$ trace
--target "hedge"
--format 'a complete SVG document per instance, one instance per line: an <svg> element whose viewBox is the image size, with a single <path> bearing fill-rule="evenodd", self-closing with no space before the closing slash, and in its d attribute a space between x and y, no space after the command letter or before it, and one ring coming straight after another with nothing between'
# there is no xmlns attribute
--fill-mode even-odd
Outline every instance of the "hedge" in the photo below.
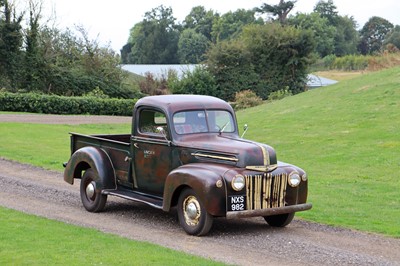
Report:
<svg viewBox="0 0 400 266"><path fill-rule="evenodd" d="M137 99L105 99L93 97L68 97L62 96L31 93L20 93L0 92L0 111L24 112L50 114L79 114L102 115L131 116L135 102L136 103Z"/></svg>

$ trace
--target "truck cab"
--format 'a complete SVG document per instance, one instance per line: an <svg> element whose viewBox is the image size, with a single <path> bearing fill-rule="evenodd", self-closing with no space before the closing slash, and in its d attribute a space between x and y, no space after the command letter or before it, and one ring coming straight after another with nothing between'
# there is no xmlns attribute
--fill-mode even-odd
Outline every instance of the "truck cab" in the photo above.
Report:
<svg viewBox="0 0 400 266"><path fill-rule="evenodd" d="M228 103L215 97L194 95L145 96L135 104L132 120L132 133L119 135L91 135L71 134L71 157L65 167L64 180L72 185L75 178L81 178L81 197L83 204L88 211L102 211L109 194L145 203L168 212L172 207L176 207L180 224L187 233L193 235L206 235L211 228L214 217L239 218L262 216L269 225L281 227L290 223L296 212L310 209L312 205L306 202L308 177L304 170L293 165L279 162L274 149L267 145L240 138L234 111Z"/></svg>

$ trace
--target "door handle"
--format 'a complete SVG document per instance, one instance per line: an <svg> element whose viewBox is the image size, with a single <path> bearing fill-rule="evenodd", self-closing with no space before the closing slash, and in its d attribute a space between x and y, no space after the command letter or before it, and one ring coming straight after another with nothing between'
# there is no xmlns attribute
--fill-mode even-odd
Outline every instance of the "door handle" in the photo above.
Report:
<svg viewBox="0 0 400 266"><path fill-rule="evenodd" d="M133 144L135 148L140 149L137 143L135 143Z"/></svg>

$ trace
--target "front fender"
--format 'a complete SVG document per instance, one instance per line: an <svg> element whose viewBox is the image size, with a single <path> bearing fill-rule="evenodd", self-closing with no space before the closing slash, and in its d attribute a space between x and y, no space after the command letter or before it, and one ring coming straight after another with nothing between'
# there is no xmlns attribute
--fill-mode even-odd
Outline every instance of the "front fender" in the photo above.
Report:
<svg viewBox="0 0 400 266"><path fill-rule="evenodd" d="M116 189L116 178L114 168L112 164L111 160L105 151L101 149L87 146L75 151L68 162L64 171L64 181L70 184L74 184L74 178L82 178L82 171L91 168L97 172L97 176L100 182L96 182L99 189Z"/></svg>
<svg viewBox="0 0 400 266"><path fill-rule="evenodd" d="M176 205L181 191L188 186L193 189L199 198L199 199L205 206L207 212L214 216L225 216L226 212L226 185L223 177L225 172L229 170L226 166L220 165L205 164L199 163L190 164L184 165L172 171L168 176L165 183L164 192L163 211L169 211L172 206ZM219 186L216 185L218 181Z"/></svg>

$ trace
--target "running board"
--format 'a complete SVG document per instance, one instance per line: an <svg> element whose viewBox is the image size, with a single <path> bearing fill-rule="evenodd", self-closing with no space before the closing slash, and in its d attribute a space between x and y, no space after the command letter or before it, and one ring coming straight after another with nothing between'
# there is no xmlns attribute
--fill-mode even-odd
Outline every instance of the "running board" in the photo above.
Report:
<svg viewBox="0 0 400 266"><path fill-rule="evenodd" d="M134 192L122 190L104 190L103 189L102 194L107 195L117 196L126 199L138 202L144 203L150 206L158 209L162 209L163 205L163 203L162 199L159 199Z"/></svg>

